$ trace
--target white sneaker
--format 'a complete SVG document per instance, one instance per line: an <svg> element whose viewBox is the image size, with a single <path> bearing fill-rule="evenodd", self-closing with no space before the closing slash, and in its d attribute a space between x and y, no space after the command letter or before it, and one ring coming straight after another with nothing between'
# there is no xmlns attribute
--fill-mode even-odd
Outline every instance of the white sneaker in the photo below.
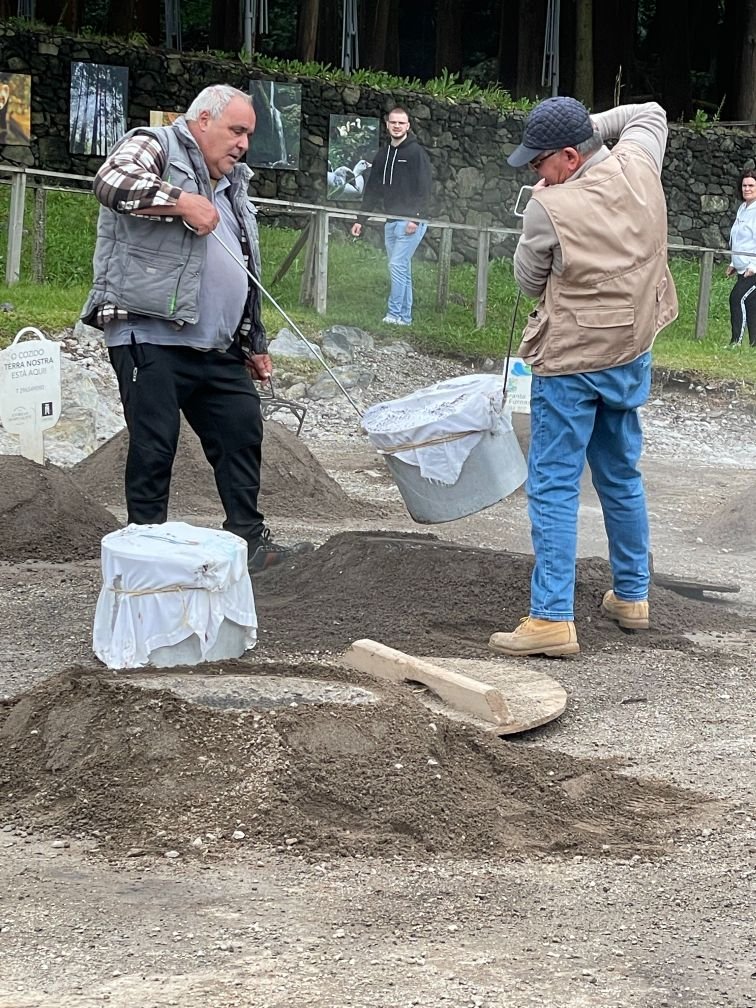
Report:
<svg viewBox="0 0 756 1008"><path fill-rule="evenodd" d="M382 320L383 323L388 324L400 325L404 324L401 319L397 317L390 314L387 314Z"/></svg>

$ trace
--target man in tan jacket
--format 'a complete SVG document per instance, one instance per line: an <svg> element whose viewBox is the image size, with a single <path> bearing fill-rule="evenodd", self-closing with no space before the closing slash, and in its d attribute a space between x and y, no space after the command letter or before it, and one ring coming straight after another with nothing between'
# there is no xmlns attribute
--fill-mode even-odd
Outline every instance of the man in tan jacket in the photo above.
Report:
<svg viewBox="0 0 756 1008"><path fill-rule="evenodd" d="M493 633L488 644L493 651L509 655L568 655L580 652L574 621L574 592L580 478L587 459L603 512L614 584L603 596L602 612L624 628L648 628L649 530L643 481L638 466L643 444L638 409L648 398L651 375L651 347L658 331L677 316L676 292L667 267L666 207L660 176L667 135L666 114L657 103L622 106L591 117L583 105L570 97L555 97L540 103L526 119L523 140L507 160L514 167L528 166L540 176L524 214L523 231L515 253L514 275L525 294L540 299L528 320L519 353L532 366L531 427L527 491L535 558L529 614L514 631ZM619 138L611 152L603 143L610 138Z"/></svg>

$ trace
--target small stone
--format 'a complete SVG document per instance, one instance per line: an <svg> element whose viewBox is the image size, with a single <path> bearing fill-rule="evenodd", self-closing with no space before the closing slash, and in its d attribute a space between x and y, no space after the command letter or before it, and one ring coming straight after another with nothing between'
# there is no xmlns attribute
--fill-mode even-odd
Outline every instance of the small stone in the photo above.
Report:
<svg viewBox="0 0 756 1008"><path fill-rule="evenodd" d="M165 857L172 859L178 858L181 854L175 850L170 850L165 852Z"/></svg>
<svg viewBox="0 0 756 1008"><path fill-rule="evenodd" d="M245 833L240 830L235 830L232 834L232 840L240 840L245 838Z"/></svg>

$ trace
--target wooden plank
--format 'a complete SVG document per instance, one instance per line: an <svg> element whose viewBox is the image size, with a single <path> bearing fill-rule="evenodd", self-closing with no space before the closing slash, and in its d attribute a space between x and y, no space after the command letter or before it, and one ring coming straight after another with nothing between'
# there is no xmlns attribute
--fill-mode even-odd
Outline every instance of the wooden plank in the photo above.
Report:
<svg viewBox="0 0 756 1008"><path fill-rule="evenodd" d="M699 279L698 301L696 313L695 334L695 340L704 340L708 327L710 300L712 282L714 255L713 251L705 251L702 256Z"/></svg>
<svg viewBox="0 0 756 1008"><path fill-rule="evenodd" d="M301 231L293 247L284 260L271 281L271 286L275 286L286 274L296 259L302 249L308 240L312 223L311 217L306 226Z"/></svg>
<svg viewBox="0 0 756 1008"><path fill-rule="evenodd" d="M489 261L490 243L491 234L489 230L479 231L476 272L476 291L475 318L476 328L481 328L485 325L486 317Z"/></svg>
<svg viewBox="0 0 756 1008"><path fill-rule="evenodd" d="M498 727L504 726L513 721L504 698L500 692L489 685L388 647L371 639L362 639L353 643L341 658L339 662L347 667L398 683L409 681L421 683L453 708L467 713Z"/></svg>
<svg viewBox="0 0 756 1008"><path fill-rule="evenodd" d="M316 236L315 253L315 273L314 306L318 314L324 314L327 309L328 263L328 245L329 241L328 228L328 211L317 211L315 219L315 232Z"/></svg>
<svg viewBox="0 0 756 1008"><path fill-rule="evenodd" d="M312 307L314 303L315 271L315 258L316 228L313 222L308 229L308 236L306 241L303 271L300 286L299 303L304 306Z"/></svg>
<svg viewBox="0 0 756 1008"><path fill-rule="evenodd" d="M33 281L37 283L44 283L45 277L46 224L46 190L39 186L34 193L34 218L32 259Z"/></svg>
<svg viewBox="0 0 756 1008"><path fill-rule="evenodd" d="M512 719L509 723L498 727L474 721L480 729L500 735L512 735L537 728L556 719L565 711L568 701L567 691L561 684L535 667L535 663L498 658L479 659L435 658L427 659L444 668L449 668L496 688L505 698ZM471 720L447 711L445 715L455 719Z"/></svg>
<svg viewBox="0 0 756 1008"><path fill-rule="evenodd" d="M11 194L8 225L8 238L5 279L8 286L19 282L23 232L26 184L26 173L20 172L13 175L11 186Z"/></svg>
<svg viewBox="0 0 756 1008"><path fill-rule="evenodd" d="M446 309L448 302L450 272L453 231L448 228L443 228L441 235L438 257L437 280L437 291L436 304L439 309Z"/></svg>

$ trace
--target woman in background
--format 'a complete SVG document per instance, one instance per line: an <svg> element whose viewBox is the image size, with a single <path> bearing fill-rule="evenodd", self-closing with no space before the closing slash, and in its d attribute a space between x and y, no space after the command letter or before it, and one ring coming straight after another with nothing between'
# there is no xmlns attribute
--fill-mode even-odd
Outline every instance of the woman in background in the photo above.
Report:
<svg viewBox="0 0 756 1008"><path fill-rule="evenodd" d="M740 178L740 193L744 201L740 206L730 233L731 262L727 269L727 276L738 275L730 294L730 307L732 330L731 346L740 346L747 326L751 346L756 348L756 170L744 171Z"/></svg>

